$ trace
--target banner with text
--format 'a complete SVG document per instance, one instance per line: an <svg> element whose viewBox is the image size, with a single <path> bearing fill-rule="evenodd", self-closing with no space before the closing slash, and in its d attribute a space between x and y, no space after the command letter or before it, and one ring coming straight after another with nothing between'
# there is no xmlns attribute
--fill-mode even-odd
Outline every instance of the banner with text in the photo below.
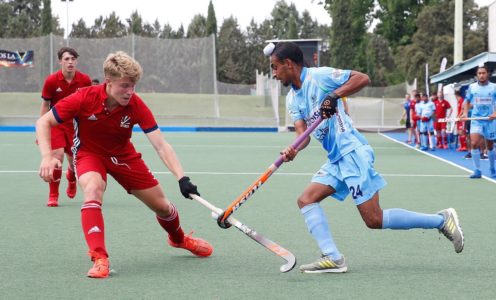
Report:
<svg viewBox="0 0 496 300"><path fill-rule="evenodd" d="M0 49L0 67L8 67L6 68L15 67L33 67L34 61L34 50L22 51L9 51Z"/></svg>

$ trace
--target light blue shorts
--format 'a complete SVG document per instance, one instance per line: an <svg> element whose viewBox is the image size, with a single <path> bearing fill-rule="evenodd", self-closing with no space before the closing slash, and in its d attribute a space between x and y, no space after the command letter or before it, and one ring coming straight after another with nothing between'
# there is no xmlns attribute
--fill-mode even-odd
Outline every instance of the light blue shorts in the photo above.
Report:
<svg viewBox="0 0 496 300"><path fill-rule="evenodd" d="M474 133L482 135L485 139L492 140L496 140L496 121L476 120L472 120L470 126L470 134Z"/></svg>
<svg viewBox="0 0 496 300"><path fill-rule="evenodd" d="M364 145L345 155L339 160L333 163L328 160L313 177L311 182L319 183L330 186L337 191L331 196L342 202L350 193L353 198L356 205L359 205L371 199L373 195L381 189L387 184L383 177L373 168L374 160L374 153L372 149L369 145Z"/></svg>
<svg viewBox="0 0 496 300"><path fill-rule="evenodd" d="M424 122L420 121L420 125L419 130L421 132L434 132L434 123L432 119L431 118L428 122Z"/></svg>

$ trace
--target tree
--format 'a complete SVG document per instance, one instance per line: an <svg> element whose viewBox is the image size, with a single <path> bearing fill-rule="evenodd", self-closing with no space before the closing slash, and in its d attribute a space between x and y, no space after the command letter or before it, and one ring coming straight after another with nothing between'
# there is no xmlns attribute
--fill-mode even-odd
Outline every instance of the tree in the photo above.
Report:
<svg viewBox="0 0 496 300"><path fill-rule="evenodd" d="M439 72L439 66L443 57L448 58L448 67L453 64L454 4L454 0L437 1L436 3L423 7L416 21L417 32L413 35L411 44L404 46L399 46L395 58L396 63L400 70L404 75L406 79L411 80L418 77L419 88L425 89L425 64L429 63L429 74L435 74ZM477 25L479 10L477 9L473 0L466 0L464 3L464 54L470 51L471 56L486 50L484 34L473 27ZM485 30L483 22L478 22L481 26L481 30Z"/></svg>
<svg viewBox="0 0 496 300"><path fill-rule="evenodd" d="M51 0L43 0L43 7L41 17L41 24L42 22L41 30L41 34L43 35L47 35L51 33L52 31L52 23L51 4Z"/></svg>
<svg viewBox="0 0 496 300"><path fill-rule="evenodd" d="M405 45L411 43L411 39L416 30L416 20L420 11L424 5L424 3L417 0L378 0L379 8L374 15L379 21L375 29L375 33L381 35L388 40L394 50L399 45Z"/></svg>
<svg viewBox="0 0 496 300"><path fill-rule="evenodd" d="M163 27L159 36L159 38L168 39L174 38L175 36L175 34L171 26L167 23L163 25Z"/></svg>
<svg viewBox="0 0 496 300"><path fill-rule="evenodd" d="M104 27L102 32L104 37L122 37L127 35L127 31L126 26L122 23L120 19L116 14L115 12L112 12L108 17L103 20Z"/></svg>
<svg viewBox="0 0 496 300"><path fill-rule="evenodd" d="M386 86L390 84L395 84L403 82L403 78L397 78L397 74L395 72L395 66L392 54L387 40L383 37L376 34L368 33L368 42L365 53L367 58L365 71L369 76L371 80L371 84L374 86Z"/></svg>
<svg viewBox="0 0 496 300"><path fill-rule="evenodd" d="M91 38L91 32L90 28L87 27L86 24L82 18L72 25L72 29L70 35L70 37L75 38Z"/></svg>
<svg viewBox="0 0 496 300"><path fill-rule="evenodd" d="M7 37L26 38L39 36L41 33L41 0L18 0L14 1L1 1L4 3L1 8L2 8L0 16L5 21L2 25L3 36Z"/></svg>
<svg viewBox="0 0 496 300"><path fill-rule="evenodd" d="M196 14L193 18L188 28L187 34L187 38L201 37L205 37L207 36L206 25L206 21L205 17L200 14Z"/></svg>
<svg viewBox="0 0 496 300"><path fill-rule="evenodd" d="M161 27L160 23L157 18L152 26L152 36L155 37L159 37L161 32Z"/></svg>
<svg viewBox="0 0 496 300"><path fill-rule="evenodd" d="M51 27L52 31L52 34L59 36L63 36L64 34L64 29L60 27L59 17L55 16L56 17L52 16L52 23Z"/></svg>
<svg viewBox="0 0 496 300"><path fill-rule="evenodd" d="M301 23L300 38L304 39L311 38L316 38L321 36L318 33L318 22L317 22L312 19L310 14L308 10L305 10L302 14Z"/></svg>
<svg viewBox="0 0 496 300"><path fill-rule="evenodd" d="M298 12L294 4L292 2L289 6L284 0L279 0L275 5L271 13L272 18L271 23L272 29L274 34L273 38L284 39L297 38L299 33L295 32L300 26L300 21Z"/></svg>
<svg viewBox="0 0 496 300"><path fill-rule="evenodd" d="M94 38L103 38L105 37L103 32L104 28L104 23L103 16L101 16L96 19L95 20L93 25L90 30L91 32L91 37Z"/></svg>
<svg viewBox="0 0 496 300"><path fill-rule="evenodd" d="M128 33L131 34L142 35L143 33L143 21L141 16L136 9L135 11L133 11L130 17L131 18L125 19L128 24Z"/></svg>
<svg viewBox="0 0 496 300"><path fill-rule="evenodd" d="M12 14L12 6L4 1L0 1L0 24L3 24L3 30L0 30L0 38L9 37L9 33L10 29L9 30L8 25L9 19Z"/></svg>
<svg viewBox="0 0 496 300"><path fill-rule="evenodd" d="M214 7L212 1L210 0L208 8L208 12L206 22L206 35L209 36L213 33L216 37L217 35L217 21L216 19Z"/></svg>
<svg viewBox="0 0 496 300"><path fill-rule="evenodd" d="M184 26L181 24L177 31L176 31L174 39L175 38L184 38L185 34Z"/></svg>
<svg viewBox="0 0 496 300"><path fill-rule="evenodd" d="M249 71L246 63L247 59L245 50L246 46L246 41L245 37L240 30L236 18L230 17L225 19L219 30L218 43L218 80L223 82L232 83L248 83Z"/></svg>
<svg viewBox="0 0 496 300"><path fill-rule="evenodd" d="M330 0L325 0L325 6L332 18L330 52L330 64L334 67L359 70L365 72L367 63L366 50L368 42L366 33L368 25L371 21L370 14L374 6L374 0L352 0L348 1Z"/></svg>
<svg viewBox="0 0 496 300"><path fill-rule="evenodd" d="M263 49L266 45L265 41L272 38L272 33L269 20L265 20L260 26L252 19L249 25L246 30L245 37L246 35L246 55L247 59L246 63L249 74L248 78L248 82L251 83L255 82L255 70L269 74L269 62L267 58L263 55Z"/></svg>

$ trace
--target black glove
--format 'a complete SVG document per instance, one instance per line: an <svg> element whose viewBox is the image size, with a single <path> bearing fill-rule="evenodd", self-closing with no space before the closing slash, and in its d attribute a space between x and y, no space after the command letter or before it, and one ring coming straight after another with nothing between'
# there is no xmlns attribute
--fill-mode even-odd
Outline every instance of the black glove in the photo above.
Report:
<svg viewBox="0 0 496 300"><path fill-rule="evenodd" d="M181 193L185 198L187 198L191 199L190 195L188 194L194 194L200 196L200 195L197 189L197 186L192 183L191 182L189 177L185 176L178 180Z"/></svg>
<svg viewBox="0 0 496 300"><path fill-rule="evenodd" d="M321 105L320 110L320 114L323 119L331 118L337 111L337 101L340 97L334 93L329 93L324 99L324 100Z"/></svg>

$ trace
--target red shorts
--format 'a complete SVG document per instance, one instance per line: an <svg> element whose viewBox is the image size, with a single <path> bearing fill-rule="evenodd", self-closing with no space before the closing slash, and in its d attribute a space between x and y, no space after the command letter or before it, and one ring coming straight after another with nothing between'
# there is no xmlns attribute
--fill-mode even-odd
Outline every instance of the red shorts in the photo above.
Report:
<svg viewBox="0 0 496 300"><path fill-rule="evenodd" d="M69 124L64 123L51 128L51 146L53 150L57 149L64 148L64 152L72 156L71 148L73 144L74 131L72 122Z"/></svg>
<svg viewBox="0 0 496 300"><path fill-rule="evenodd" d="M437 131L446 130L447 126L447 123L445 122L434 122L434 129Z"/></svg>
<svg viewBox="0 0 496 300"><path fill-rule="evenodd" d="M141 158L141 154L137 153L132 157L121 158L113 157L105 157L100 155L89 153L78 153L75 161L76 171L78 178L87 172L93 171L99 173L105 182L107 182L107 174L109 174L129 193L133 190L141 190L150 188L155 186L159 183Z"/></svg>

